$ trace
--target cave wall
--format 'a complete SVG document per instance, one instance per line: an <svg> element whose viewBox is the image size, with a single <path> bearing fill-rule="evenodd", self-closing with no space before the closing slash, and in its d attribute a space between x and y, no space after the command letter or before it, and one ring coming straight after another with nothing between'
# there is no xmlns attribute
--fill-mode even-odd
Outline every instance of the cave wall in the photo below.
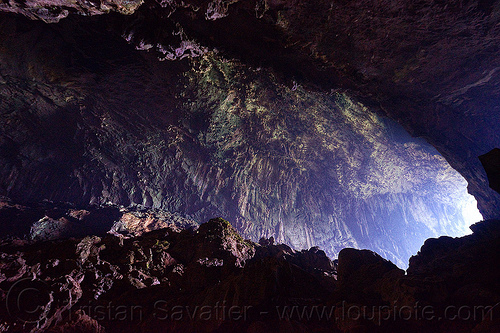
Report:
<svg viewBox="0 0 500 333"><path fill-rule="evenodd" d="M478 199L479 208L485 218L497 218L500 205L500 196L488 188L486 175L477 157L498 146L500 138L498 71L500 64L498 52L500 5L499 1L386 1L359 0L353 1L256 0L212 1L208 2L196 0L149 1L41 2L11 2L0 4L0 11L19 13L32 19L55 23L76 15L101 15L113 17L110 29L121 35L138 48L149 51L161 59L175 59L196 56L215 49L254 66L270 67L291 84L294 80L321 90L344 89L362 99L366 104L402 124L412 135L422 137L434 146L468 181L470 193Z"/></svg>
<svg viewBox="0 0 500 333"><path fill-rule="evenodd" d="M341 91L320 92L309 89L269 68L251 66L209 51L196 58L159 62L155 53L137 50L111 29L119 17L72 17L53 25L5 14L2 18L1 56L2 164L0 194L21 202L51 201L72 203L80 206L114 204L164 209L203 222L214 216L223 216L231 221L244 236L255 240L272 236L299 249L319 245L333 258L341 248L348 246L372 248L403 267L425 238L445 233L464 234L468 222L464 213L474 203L465 193L466 182L425 141L412 138L398 125Z"/></svg>
<svg viewBox="0 0 500 333"><path fill-rule="evenodd" d="M356 0L347 2L343 1L255 1L239 1L228 7L227 18L213 21L199 15L194 19L186 19L190 14L178 9L172 14L173 20L183 23L186 32L202 42L243 58L248 62L271 66L290 79L302 80L322 89L345 89L361 98L368 104L403 125L412 135L425 138L468 180L470 192L478 199L479 208L485 218L497 218L500 206L500 195L488 188L487 177L477 157L498 146L500 142L499 95L499 28L500 2L466 1L441 2L430 0L416 2ZM141 24L136 24L133 29L140 40L146 38Z"/></svg>

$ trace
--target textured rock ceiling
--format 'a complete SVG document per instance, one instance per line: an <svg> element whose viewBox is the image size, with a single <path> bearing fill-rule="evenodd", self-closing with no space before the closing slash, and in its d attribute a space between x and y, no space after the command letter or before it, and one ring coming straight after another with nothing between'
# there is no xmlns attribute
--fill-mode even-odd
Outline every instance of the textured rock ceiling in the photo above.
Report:
<svg viewBox="0 0 500 333"><path fill-rule="evenodd" d="M384 187L408 186L417 191L429 190L424 184L416 184L417 174L429 169L411 162L418 153L432 166L438 180L440 171L453 178L437 155L410 139L398 144L384 142L384 135L393 135L379 115L386 115L402 124L411 134L425 138L465 177L484 217L498 217L500 196L488 188L487 177L477 157L500 145L498 46L500 8L497 2L294 1L228 1L64 2L10 2L1 3L0 9L47 22L29 22L10 14L2 14L0 43L3 89L3 127L16 129L2 136L3 158L2 193L19 198L63 200L81 204L110 202L123 204L138 203L204 216L223 213L236 218L236 226L246 234L281 235L281 240L303 246L326 244L369 246L396 260L409 256L418 244L397 243L402 239L393 239L394 249L374 244L401 220L411 226L414 221L431 220L440 213L433 212L408 219L400 217L401 211L390 206L418 199L405 195L407 189L384 192ZM355 236L348 226L335 225L335 237L319 227L315 220L334 215L324 203L343 196L349 207L338 209L329 224L343 223L352 212L375 211L382 201L389 222L383 227L365 222ZM377 179L359 183L349 196L338 176L361 178L404 170L411 172L402 184L380 184ZM335 128L328 123L351 127L352 136L341 139L343 144L358 141L366 151L335 146ZM305 214L283 232L278 222L287 214ZM361 164L374 150L386 164ZM278 209L278 202L301 203L302 207ZM335 170L327 161L341 161L349 170ZM258 232L252 219L270 216ZM410 160L408 168L398 166L394 156ZM334 186L319 176L328 174L336 179ZM439 185L422 196L440 193ZM352 196L362 200L365 206L358 207ZM452 181L439 183L448 191ZM255 184L244 184L249 173ZM217 202L220 197L231 197L233 201ZM309 197L300 197L301 189L307 189ZM124 40L143 51L135 52ZM341 113L330 114L325 110L336 110ZM301 177L302 169L307 171L307 177ZM254 117L241 113L250 110ZM407 227L410 235L417 230ZM316 229L314 236L306 229Z"/></svg>

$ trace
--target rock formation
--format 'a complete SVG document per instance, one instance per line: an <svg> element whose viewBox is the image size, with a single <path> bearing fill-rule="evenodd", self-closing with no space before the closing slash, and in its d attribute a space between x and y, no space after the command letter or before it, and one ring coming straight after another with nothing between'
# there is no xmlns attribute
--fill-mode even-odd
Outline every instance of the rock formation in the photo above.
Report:
<svg viewBox="0 0 500 333"><path fill-rule="evenodd" d="M498 150L500 139L499 87L500 5L497 1L349 1L259 0L29 1L9 0L0 4L0 268L0 331L104 331L255 332L280 331L377 332L498 332L499 237ZM470 214L482 220L465 188L474 196L486 221L471 226L474 234L459 238L438 235L464 235Z"/></svg>
<svg viewBox="0 0 500 333"><path fill-rule="evenodd" d="M145 332L158 331L181 332L269 332L287 330L302 332L451 332L495 332L499 327L498 309L500 272L498 268L500 236L498 221L491 220L474 225L472 235L454 239L449 238L429 239L412 259L406 275L392 263L367 250L343 249L340 254L337 267L322 251L315 248L298 252L283 244L260 245L243 239L227 221L218 218L201 225L198 229L165 228L137 236L107 235L37 243L18 240L3 241L0 247L0 326L3 332Z"/></svg>
<svg viewBox="0 0 500 333"><path fill-rule="evenodd" d="M227 217L244 236L256 241L261 237L272 237L299 250L319 245L332 258L345 246L371 248L404 267L425 239L443 234L459 235L466 233L467 225L477 220L468 220L467 211L475 209L473 200L465 194L466 182L432 149L421 140L412 138L393 122L377 114L346 91L315 91L308 88L307 80L291 81L271 67L253 67L208 50L197 58L187 59L179 50L178 60L159 62L157 52L136 51L115 31L123 16L70 17L51 25L4 14L2 45L2 127L0 193L24 205L44 201L67 202L82 208L92 205L139 206L163 210L200 223L215 216ZM38 222L44 215L30 222L39 225L67 225L67 221L54 222L63 216ZM130 41L137 40L138 29Z"/></svg>
<svg viewBox="0 0 500 333"><path fill-rule="evenodd" d="M476 157L489 151L498 145L498 51L498 5L494 2L475 1L444 3L427 0L420 3L356 1L318 1L311 3L304 1L219 1L203 2L195 0L158 2L149 0L140 6L141 2L93 2L87 5L80 2L7 2L0 7L3 11L20 13L31 18L54 22L64 16L105 14L111 11L124 12L131 15L107 15L113 30L141 49L150 51L161 59L178 59L201 55L208 49L216 49L254 65L271 67L289 80L303 81L326 90L344 88L399 122L413 135L423 137L435 147L468 181L470 192L478 199L480 211L487 219L498 215L500 196L487 189L485 173ZM87 31L92 35L109 27L97 26ZM43 66L50 66L50 61Z"/></svg>
<svg viewBox="0 0 500 333"><path fill-rule="evenodd" d="M500 193L500 148L496 148L486 154L479 156L479 158L486 172L489 182L489 187Z"/></svg>

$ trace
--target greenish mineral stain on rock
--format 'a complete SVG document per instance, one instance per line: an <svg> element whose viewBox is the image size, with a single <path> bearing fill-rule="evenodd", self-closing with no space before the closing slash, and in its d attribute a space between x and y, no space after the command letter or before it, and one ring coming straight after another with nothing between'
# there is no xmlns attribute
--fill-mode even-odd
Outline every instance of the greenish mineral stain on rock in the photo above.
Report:
<svg viewBox="0 0 500 333"><path fill-rule="evenodd" d="M466 223L461 211L470 199L466 193L466 183L435 150L420 140L413 139L406 134L402 135L398 125L379 116L344 93L329 94L307 91L300 86L288 87L279 82L272 73L263 69L252 69L210 54L195 62L193 69L185 74L188 83L185 95L189 98L184 104L188 117L201 117L206 125L195 133L201 145L212 151L213 162L229 180L231 196L239 203L227 213L233 220L236 208L236 224L246 237L274 236L278 240L300 248L319 245L331 256L344 246L367 247L375 250L404 266L401 258L417 251L420 244L426 237L448 232L459 234L466 232ZM218 207L228 207L218 197L212 197Z"/></svg>

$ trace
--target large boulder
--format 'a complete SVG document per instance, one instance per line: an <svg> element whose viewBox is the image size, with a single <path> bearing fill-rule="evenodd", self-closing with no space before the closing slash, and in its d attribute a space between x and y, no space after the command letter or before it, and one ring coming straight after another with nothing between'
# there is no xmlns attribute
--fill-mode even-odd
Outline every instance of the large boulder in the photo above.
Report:
<svg viewBox="0 0 500 333"><path fill-rule="evenodd" d="M396 280L404 275L404 271L400 269L391 262L383 258L379 255L369 250L359 250L350 248L346 248L339 253L338 264L338 284L342 297L346 300L359 302L378 303L384 300L388 300L392 297L393 289L391 286Z"/></svg>

